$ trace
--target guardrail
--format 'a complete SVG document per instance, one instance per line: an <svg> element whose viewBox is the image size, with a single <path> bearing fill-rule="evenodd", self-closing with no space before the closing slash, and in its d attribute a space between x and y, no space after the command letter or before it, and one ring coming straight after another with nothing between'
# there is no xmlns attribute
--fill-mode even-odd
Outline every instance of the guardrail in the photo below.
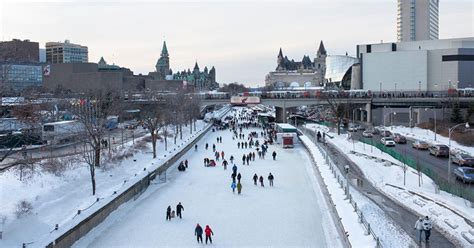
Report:
<svg viewBox="0 0 474 248"><path fill-rule="evenodd" d="M103 206L55 239L46 246L48 248L61 248L70 247L78 240L84 236L90 231L104 221L108 216L110 214L121 205L127 202L133 198L135 200L143 193L157 176L160 177L164 173L166 178L166 171L174 164L188 151L194 147L194 144L198 142L212 127L212 125L208 125L201 133L201 134L185 146L182 150L171 157L163 164L149 173L137 182L130 186L126 190L119 194L112 200ZM221 117L225 115L230 110L228 109L221 114ZM58 230L58 225L56 225L54 230L50 231L52 232ZM78 210L76 216L81 214L81 210ZM26 247L27 243L24 243L22 247ZM97 202L99 202L101 198L97 198ZM118 191L114 191L114 196ZM89 206L90 207L96 203L96 202Z"/></svg>
<svg viewBox="0 0 474 248"><path fill-rule="evenodd" d="M470 188L459 185L455 183L450 183L445 179L441 177L434 173L430 167L423 164L407 155L403 155L390 148L389 148L378 142L365 138L361 138L360 141L364 143L375 147L386 153L395 159L407 165L416 170L418 170L432 179L441 190L445 191L465 199L471 202L471 206L474 206L474 191Z"/></svg>
<svg viewBox="0 0 474 248"><path fill-rule="evenodd" d="M305 133L310 135L307 135L313 142L319 150L323 156L333 175L339 183L340 187L344 189L344 192L351 205L353 206L354 212L358 215L360 223L363 225L366 230L366 235L372 235L372 236L376 242L376 247L383 247L382 242L378 236L374 232L370 224L366 219L362 210L358 208L358 203L354 200L350 191L349 181L346 175L342 173L337 166L332 160L329 155L314 139L315 135L314 136L315 131L302 127L301 128L301 129Z"/></svg>

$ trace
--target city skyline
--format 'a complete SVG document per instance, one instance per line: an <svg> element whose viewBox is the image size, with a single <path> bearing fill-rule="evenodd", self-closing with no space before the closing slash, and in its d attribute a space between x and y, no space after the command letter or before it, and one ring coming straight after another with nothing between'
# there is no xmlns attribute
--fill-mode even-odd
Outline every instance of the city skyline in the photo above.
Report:
<svg viewBox="0 0 474 248"><path fill-rule="evenodd" d="M19 1L0 4L0 32L3 40L10 40L14 38L29 39L40 43L40 47L44 48L46 42L70 40L74 43L89 46L89 61L97 63L102 56L109 62L132 69L136 74L154 71L154 66L160 54L162 41L166 39L170 55L170 65L176 71L194 67L196 60L202 68L206 65L214 65L218 71L217 78L218 83L230 83L236 81L250 86L263 85L267 72L275 69L275 60L280 47L291 58L300 59L304 55L315 56L320 40L323 40L329 55L355 54L355 45L361 43L374 43L382 41L396 41L396 25L397 1L298 1L298 4L283 1L275 2L227 1L181 2L143 1L136 3L125 1L116 2L104 1L98 3L70 1L66 3ZM473 1L440 1L440 39L473 36Z"/></svg>

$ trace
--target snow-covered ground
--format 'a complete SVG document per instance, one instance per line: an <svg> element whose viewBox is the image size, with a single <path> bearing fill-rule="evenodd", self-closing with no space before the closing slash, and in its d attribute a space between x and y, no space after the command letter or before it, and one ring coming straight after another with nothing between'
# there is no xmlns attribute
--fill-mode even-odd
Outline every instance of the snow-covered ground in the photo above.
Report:
<svg viewBox="0 0 474 248"><path fill-rule="evenodd" d="M143 141L148 135L125 144L123 148L117 151L117 154L128 154L129 156L121 158L117 161L109 161L100 169L96 169L96 195L92 196L89 170L87 165L80 161L80 157L77 161L70 161L69 168L59 176L37 169L31 179L20 181L16 171L10 170L0 174L0 231L3 231L3 237L0 241L0 247L19 247L23 243L28 243L32 246L38 246L44 242L48 242L54 239L55 232L51 232L57 223L63 230L77 222L113 198L114 191L120 191L124 189L147 173L144 168L150 169L158 166L174 154L184 148L186 143L190 142L210 124L198 120L196 126L197 132L190 133L189 126L183 129L183 140L178 137L176 145L173 144L173 138L168 138L168 151L164 151L164 144L163 140L157 142L157 158L152 160L151 143ZM33 208L30 215L20 218L16 217L17 204L23 200L30 202ZM82 214L77 216L77 210L82 210ZM99 197L99 203L94 204Z"/></svg>
<svg viewBox="0 0 474 248"><path fill-rule="evenodd" d="M310 158L300 143L293 149L283 149L277 145L269 145L269 153L264 160L257 158L248 165L241 165L242 155L255 149L237 149L236 141L232 140L232 132L225 131L210 132L199 144L199 151L189 151L183 158L189 161L189 168L184 172L178 172L175 165L168 174L167 183L153 185L136 201L126 203L107 218L104 222L75 244L76 247L188 247L197 245L194 234L194 228L198 222L201 226L210 225L215 234L213 238L214 244L223 247L340 247L341 244L323 197L312 171ZM238 165L238 170L242 175L242 195L233 194L231 188L231 164L225 171L219 162L217 167L204 167L202 162L205 157L213 158L212 147L207 151L202 148L206 142L217 145L217 151L224 151L227 159L232 155L236 158L234 162ZM174 219L168 223L165 219L165 214L168 204L174 208L179 201L184 205L183 219ZM255 186L252 179L254 173L265 178L265 187ZM270 172L275 176L275 187L269 187L267 177ZM277 160L273 161L270 155L273 151L277 151ZM217 136L222 136L223 143L215 143ZM257 129L243 130L245 134Z"/></svg>
<svg viewBox="0 0 474 248"><path fill-rule="evenodd" d="M449 144L449 138L443 136L439 134L436 135L436 142L434 139L434 132L428 129L424 129L416 127L412 128L401 126L391 126L386 129L396 133L400 133L408 138L425 141L429 143L438 144L436 143L447 145ZM474 147L466 146L460 144L453 140L451 140L451 148L463 151L469 154L474 155Z"/></svg>
<svg viewBox="0 0 474 248"><path fill-rule="evenodd" d="M466 222L465 219L474 220L474 211L466 200L443 191L437 193L435 185L431 179L426 176L422 176L423 183L419 187L418 175L416 171L407 166L406 179L406 185L404 182L403 164L387 154L383 153L376 148L360 142L353 142L347 139L347 134L339 135L330 131L327 127L315 124L308 124L307 127L316 130L320 130L330 134L333 138L327 138L327 141L331 143L347 156L360 167L364 174L372 183L378 189L392 199L404 205L422 216L428 215L433 219L435 227L441 232L446 234L455 244L461 247L473 247L466 239L474 240L474 232L473 227ZM382 161L381 159L392 162L394 165ZM373 160L372 156L378 158Z"/></svg>

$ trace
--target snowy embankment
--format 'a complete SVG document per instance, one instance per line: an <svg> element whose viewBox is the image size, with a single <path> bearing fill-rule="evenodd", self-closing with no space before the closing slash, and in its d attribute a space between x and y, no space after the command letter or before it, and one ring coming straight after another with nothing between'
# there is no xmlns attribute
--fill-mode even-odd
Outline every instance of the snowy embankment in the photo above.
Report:
<svg viewBox="0 0 474 248"><path fill-rule="evenodd" d="M116 210L102 223L77 242L72 247L190 247L203 246L197 244L194 229L197 222L202 226L209 225L214 233L213 246L226 247L342 247L319 186L311 170L311 158L301 144L296 144L294 149L284 149L278 144L269 145L269 152L265 158L256 157L249 165L242 165L240 157L251 152L256 152L255 148L237 148L237 142L246 140L233 139L230 130L220 130L206 134L198 143L198 151L190 150L181 157L189 161L189 167L183 173L176 169L177 163L170 167L166 183L152 184L144 194L136 201L129 201ZM225 171L220 160L215 167L203 167L203 158L214 158L214 152L210 147L207 151L203 147L207 142L211 147L214 143L218 152L225 151L225 159L234 155L237 172L241 174L242 194L232 193L231 186L232 163ZM184 205L183 219L165 220L165 214L168 204L174 209L178 201ZM254 184L251 177L255 174L264 177L264 187ZM259 133L262 129L252 128L243 128L243 133L246 137L252 131ZM274 187L269 187L267 177L271 173L275 176ZM215 143L217 137L222 137L223 143ZM270 154L275 151L277 155L275 161ZM259 134L258 142L263 143L264 139Z"/></svg>
<svg viewBox="0 0 474 248"><path fill-rule="evenodd" d="M315 163L319 172L314 173L320 173L325 185L326 185L331 198L335 206L336 210L347 233L349 241L353 247L375 247L376 243L372 236L366 234L366 230L359 221L358 215L354 212L351 204L344 193L344 189L340 187L338 181L333 175L323 156L314 143L306 136L300 136L300 139L305 145L311 154L316 163Z"/></svg>
<svg viewBox="0 0 474 248"><path fill-rule="evenodd" d="M112 200L118 193L123 191L138 181L150 171L162 165L171 157L180 151L209 127L207 123L198 120L195 129L191 135L189 127L183 130L183 139L178 138L175 145L173 138L168 138L168 150L165 151L163 138L157 144L157 158L152 160L151 146L150 142L146 142L150 134L126 143L115 151L115 157L103 164L101 168L96 170L96 195L92 196L90 177L88 166L83 162L81 157L72 157L61 163L67 163L66 169L57 175L49 173L40 168L36 169L27 180L20 181L17 170L12 169L0 174L0 197L2 205L0 212L0 231L3 231L3 237L0 241L0 247L17 247L24 243L36 247L46 244ZM17 218L16 213L19 209L17 204L21 201L25 201L31 204L30 214ZM54 229L58 224L58 230ZM81 210L79 215L77 210Z"/></svg>
<svg viewBox="0 0 474 248"><path fill-rule="evenodd" d="M395 133L399 133L405 136L410 139L417 140L422 140L427 142L431 144L440 144L449 145L449 138L438 134L436 136L436 142L434 139L434 132L428 129L424 129L416 127L412 128L401 126L391 126L386 129ZM474 155L474 147L465 146L460 144L453 140L451 140L451 149L456 150L462 151L469 154Z"/></svg>
<svg viewBox="0 0 474 248"><path fill-rule="evenodd" d="M357 164L364 174L367 179L381 192L385 194L390 198L406 207L421 216L430 216L433 220L435 227L459 247L472 247L474 244L474 228L464 219L474 220L474 212L466 200L443 191L437 192L435 184L429 177L422 175L421 180L421 185L419 185L419 177L417 171L407 166L404 181L404 165L400 162L376 148L360 142L348 140L346 135L339 135L330 131L327 127L315 124L308 124L307 127L314 130L320 130L327 133L334 138L327 138L326 140L337 148L356 164Z"/></svg>

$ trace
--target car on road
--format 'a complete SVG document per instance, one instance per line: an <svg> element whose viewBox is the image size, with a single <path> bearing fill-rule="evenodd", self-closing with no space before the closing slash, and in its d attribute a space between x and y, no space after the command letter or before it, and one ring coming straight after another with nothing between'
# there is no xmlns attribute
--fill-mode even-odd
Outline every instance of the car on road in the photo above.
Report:
<svg viewBox="0 0 474 248"><path fill-rule="evenodd" d="M384 130L380 133L381 137L391 137L393 135L390 131L386 130Z"/></svg>
<svg viewBox="0 0 474 248"><path fill-rule="evenodd" d="M448 157L449 155L449 147L445 145L437 144L429 147L429 151L430 155L433 155L437 157L443 156L441 157Z"/></svg>
<svg viewBox="0 0 474 248"><path fill-rule="evenodd" d="M398 133L395 133L394 136L394 141L399 144L406 144L407 142L406 137Z"/></svg>
<svg viewBox="0 0 474 248"><path fill-rule="evenodd" d="M395 141L390 137L384 137L381 139L381 143L385 146L395 146Z"/></svg>
<svg viewBox="0 0 474 248"><path fill-rule="evenodd" d="M412 147L419 150L426 150L430 147L429 143L428 143L424 141L416 140L418 141L413 142Z"/></svg>
<svg viewBox="0 0 474 248"><path fill-rule="evenodd" d="M349 132L357 132L359 130L360 126L356 124L349 124L348 129Z"/></svg>
<svg viewBox="0 0 474 248"><path fill-rule="evenodd" d="M464 182L465 183L470 183L474 182L474 168L468 167L458 167L453 171L456 177L456 179L458 179Z"/></svg>
<svg viewBox="0 0 474 248"><path fill-rule="evenodd" d="M365 131L372 133L373 135L377 135L380 134L380 130L378 129L372 128L370 128Z"/></svg>
<svg viewBox="0 0 474 248"><path fill-rule="evenodd" d="M363 132L362 135L363 137L368 138L372 138L373 137L373 133L369 131L368 132L367 130Z"/></svg>
<svg viewBox="0 0 474 248"><path fill-rule="evenodd" d="M457 164L460 166L469 166L474 167L474 157L471 156L467 154L462 153L458 153L454 155L453 154L451 158L453 163Z"/></svg>

